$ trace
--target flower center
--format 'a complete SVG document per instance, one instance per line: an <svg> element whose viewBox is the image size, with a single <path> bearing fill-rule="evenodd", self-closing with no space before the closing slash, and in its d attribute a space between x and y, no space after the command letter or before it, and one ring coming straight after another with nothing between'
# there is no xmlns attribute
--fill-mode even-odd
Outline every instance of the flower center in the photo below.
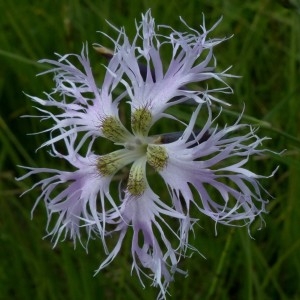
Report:
<svg viewBox="0 0 300 300"><path fill-rule="evenodd" d="M145 107L136 109L132 112L131 123L132 134L125 128L118 118L111 116L105 118L102 123L102 131L105 137L119 145L122 145L124 148L102 156L98 159L97 166L99 173L103 176L113 176L121 169L127 165L132 164L128 175L127 190L131 195L137 196L143 194L147 188L146 169L146 162L157 171L161 171L166 166L168 158L167 152L164 146L157 144L157 137L148 137L148 133L153 120L151 112Z"/></svg>

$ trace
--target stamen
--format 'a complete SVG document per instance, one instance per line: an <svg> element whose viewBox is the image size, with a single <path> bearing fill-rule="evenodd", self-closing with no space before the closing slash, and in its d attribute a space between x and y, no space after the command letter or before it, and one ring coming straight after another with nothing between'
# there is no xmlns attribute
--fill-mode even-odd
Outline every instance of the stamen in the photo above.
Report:
<svg viewBox="0 0 300 300"><path fill-rule="evenodd" d="M101 175L104 176L111 176L113 175L119 170L128 164L129 164L137 158L137 153L134 151L129 151L126 149L121 149L108 154L104 155L100 157L99 158L97 162L97 168Z"/></svg>
<svg viewBox="0 0 300 300"><path fill-rule="evenodd" d="M168 154L165 148L165 147L159 145L149 144L147 148L147 161L156 171L160 171L164 169L164 168L167 164L168 158Z"/></svg>
<svg viewBox="0 0 300 300"><path fill-rule="evenodd" d="M129 175L127 187L128 192L133 195L136 196L142 195L146 189L146 185L147 185L145 177L145 161L143 157L141 160L135 161L131 168Z"/></svg>
<svg viewBox="0 0 300 300"><path fill-rule="evenodd" d="M102 130L103 134L106 138L111 140L111 141L120 143L121 142L125 142L131 135L120 121L116 118L112 116L108 116L103 120L102 125Z"/></svg>
<svg viewBox="0 0 300 300"><path fill-rule="evenodd" d="M132 131L136 134L144 136L148 135L148 132L151 126L152 120L152 115L150 111L147 108L143 107L144 108L140 108L134 111L131 118L131 123Z"/></svg>

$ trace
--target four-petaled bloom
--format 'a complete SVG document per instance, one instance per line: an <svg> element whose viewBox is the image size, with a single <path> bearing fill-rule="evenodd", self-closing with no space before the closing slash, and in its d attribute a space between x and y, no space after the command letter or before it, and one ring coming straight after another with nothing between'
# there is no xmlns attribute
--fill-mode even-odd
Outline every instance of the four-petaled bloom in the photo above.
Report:
<svg viewBox="0 0 300 300"><path fill-rule="evenodd" d="M75 245L78 240L83 244L82 231L87 231L87 237L96 236L100 238L107 256L98 269L104 268L117 256L127 232L133 231L131 249L134 268L142 283L141 274L148 269L155 285L160 287L160 297L165 298L166 290L176 271L185 273L178 268L178 262L188 249L194 250L187 239L197 219L197 210L219 223L234 225L248 225L265 210L266 201L262 197L258 179L262 177L246 169L245 165L251 155L258 155L266 151L258 149L263 140L257 136L251 126L239 123L240 119L233 125L219 128L212 116L211 102L222 102L213 96L213 92L230 92L231 88L224 83L223 78L230 75L225 72L215 73L214 47L224 39L208 39L209 30L203 25L200 33L188 27L189 33L178 32L167 26L160 26L169 34L159 35L149 10L142 18L141 24L137 26L137 35L130 44L124 29L118 30L118 37L114 44L114 52L108 64L102 86L98 87L93 76L86 47L82 51L81 55L70 55L60 56L58 61L42 60L54 66L49 72L55 72L56 88L47 96L47 100L31 97L33 101L45 107L53 107L61 112L55 114L47 110L38 108L42 114L41 118L51 120L55 124L49 129L50 139L41 146L50 146L52 156L67 161L74 171L65 171L47 168L28 168L29 172L17 180L21 180L34 174L45 173L50 175L33 186L42 188L36 204L44 199L48 214L47 232L54 240L54 246L62 238L71 238ZM164 118L171 119L185 125L184 131L180 133L148 135L156 121ZM184 105L187 100L194 101L195 109L187 125L180 120L180 113L177 117L165 111L172 106ZM187 84L215 79L226 85L222 89L188 90ZM127 123L122 122L118 106L128 102L130 119ZM98 149L106 140L110 141L117 147L113 152L98 154ZM170 47L171 58L165 71L161 56L161 47ZM112 190L113 182L124 174L126 167L128 171L125 180L120 181L117 195ZM208 118L201 130L195 128L199 112ZM112 249L107 238L112 235L119 235L116 244ZM167 188L161 197L155 192L164 182ZM81 71L71 62L75 57L81 65ZM151 176L163 178L160 183L151 181ZM241 130L246 131L243 136L236 133Z"/></svg>

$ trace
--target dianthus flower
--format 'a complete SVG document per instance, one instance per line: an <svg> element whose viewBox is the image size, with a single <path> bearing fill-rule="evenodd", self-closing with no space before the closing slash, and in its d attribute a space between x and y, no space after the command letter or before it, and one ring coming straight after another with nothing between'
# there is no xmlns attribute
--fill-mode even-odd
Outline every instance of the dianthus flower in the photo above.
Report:
<svg viewBox="0 0 300 300"><path fill-rule="evenodd" d="M71 238L75 245L78 241L85 247L83 236L100 238L107 256L97 271L103 269L118 255L127 232L132 231L131 251L132 255L132 267L136 272L142 284L142 274L152 278L154 285L160 288L159 298L165 298L167 288L175 272L186 273L178 267L180 259L186 255L186 251L196 250L189 243L189 235L199 218L199 212L211 218L217 223L232 225L249 225L264 212L267 201L262 195L264 191L259 182L260 176L248 170L246 164L251 156L263 154L267 150L259 149L264 138L259 138L250 125L240 123L241 117L234 124L219 128L212 112L211 103L225 103L214 96L215 92L231 92L231 88L224 82L224 77L231 76L225 71L218 74L215 69L216 60L213 55L213 48L225 39L209 39L208 35L215 26L208 31L203 23L199 32L187 26L188 32L179 32L167 26L156 26L149 10L142 18L141 23L136 25L137 34L131 43L124 29L116 29L119 37L113 41L114 49L107 66L101 88L96 84L85 45L80 55L65 55L56 60L41 60L55 67L43 73L53 72L56 86L50 94L46 94L46 100L30 96L38 105L42 120L52 120L53 126L48 129L50 139L40 147L50 147L51 156L67 162L70 166L70 171L47 168L27 168L29 172L17 180L22 180L35 174L47 174L46 178L34 184L32 188L40 187L41 191L34 207L43 199L47 209L48 217L47 232L52 238L56 246L60 239ZM158 120L171 120L185 126L182 132L148 134ZM176 116L166 111L173 106L185 105L192 100L194 105L188 125L180 120L180 114ZM192 90L187 88L188 84L203 82L207 87L211 80L219 81L224 86L217 89ZM165 68L161 55L163 46L171 50L171 57ZM107 143L115 144L115 151L100 153L101 146L108 150ZM206 120L201 128L196 128L199 113ZM128 111L120 117L119 106L124 104L129 106ZM118 193L111 187L119 178ZM111 246L110 236L117 236L115 246ZM156 33L158 28L168 32L164 35ZM165 191L160 194L158 190L165 185Z"/></svg>

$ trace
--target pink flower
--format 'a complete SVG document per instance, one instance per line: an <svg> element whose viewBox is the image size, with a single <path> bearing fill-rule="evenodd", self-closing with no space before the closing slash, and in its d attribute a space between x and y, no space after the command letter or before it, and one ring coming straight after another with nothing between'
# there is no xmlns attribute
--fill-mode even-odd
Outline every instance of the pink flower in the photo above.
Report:
<svg viewBox="0 0 300 300"><path fill-rule="evenodd" d="M214 92L231 92L231 88L223 80L230 75L225 72L215 73L214 47L225 39L208 39L208 35L219 22L210 30L206 30L205 25L201 26L201 33L187 26L188 33L178 32L167 26L158 26L170 33L166 35L158 34L150 10L143 17L134 40L130 43L124 29L119 30L115 45L114 54L109 62L101 89L96 84L88 58L87 47L83 48L81 55L70 55L60 56L58 61L42 60L43 63L49 63L55 67L46 73L53 72L56 87L50 94L46 94L47 100L31 97L42 114L41 119L51 119L54 125L45 131L50 133L49 140L40 147L51 147L51 156L67 162L70 167L69 171L46 168L22 167L30 171L17 180L22 180L34 174L46 173L48 177L37 182L32 188L40 188L41 192L34 207L43 199L47 209L48 217L47 232L57 244L60 239L71 238L76 246L77 240L86 247L81 238L82 231L87 232L88 240L91 236L100 238L107 256L98 268L97 272L107 266L118 254L128 230L133 232L131 247L133 267L142 283L142 274L153 279L153 284L160 288L159 298L165 298L168 285L176 272L187 273L178 268L179 260L185 256L187 249L196 250L189 243L189 234L201 215L205 214L217 223L236 226L249 225L266 210L265 206L268 200L262 197L267 195L258 180L265 177L247 170L246 164L253 155L260 155L269 150L259 149L265 138L259 138L251 125L240 124L240 119L230 126L218 129L217 118L212 118L211 101L222 102L213 96ZM195 105L189 122L182 133L160 133L149 136L149 131L158 120L171 118L183 124L179 115L171 115L165 112L169 108L193 99ZM204 82L215 80L225 84L224 88L193 91L186 88L189 83ZM111 191L113 183L127 165L129 169L126 180L120 181L118 198L113 197ZM168 192L160 195L156 191L148 169L153 169L155 176L160 177ZM129 104L127 127L120 121L118 105L124 102ZM171 57L165 72L161 54L162 46L171 49ZM99 146L114 143L119 149L105 154L98 153ZM201 131L195 127L199 112L206 117L206 122ZM110 235L118 235L116 246L111 246ZM82 71L72 63L73 58L82 65ZM59 149L66 148L65 155ZM119 96L114 95L120 90Z"/></svg>

